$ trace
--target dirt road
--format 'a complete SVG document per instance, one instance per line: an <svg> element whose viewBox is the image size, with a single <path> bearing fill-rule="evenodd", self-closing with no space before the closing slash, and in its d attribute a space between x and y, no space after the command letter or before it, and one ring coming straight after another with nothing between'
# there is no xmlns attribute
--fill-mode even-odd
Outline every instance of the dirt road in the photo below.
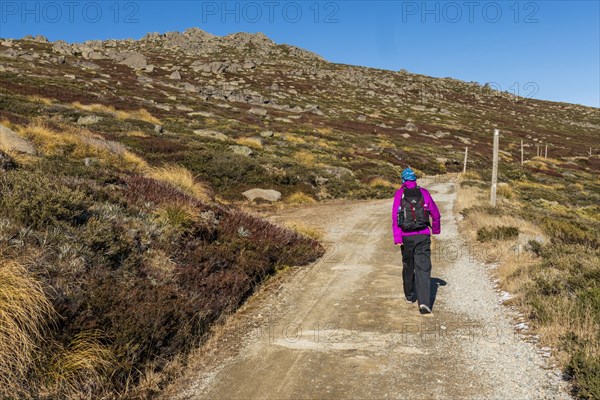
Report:
<svg viewBox="0 0 600 400"><path fill-rule="evenodd" d="M406 304L402 293L401 262L399 251L391 242L390 201L344 202L325 204L290 212L277 218L298 220L324 228L329 249L328 256L310 268L297 269L283 278L270 283L235 316L206 348L189 372L177 397L181 399L383 399L447 398L494 399L568 398L564 384L535 347L514 330L514 315L502 304L484 266L474 261L470 250L460 240L452 207L456 194L453 182L422 182L429 188L442 213L442 234L434 240L432 286L435 300L433 317L420 316L416 305Z"/></svg>

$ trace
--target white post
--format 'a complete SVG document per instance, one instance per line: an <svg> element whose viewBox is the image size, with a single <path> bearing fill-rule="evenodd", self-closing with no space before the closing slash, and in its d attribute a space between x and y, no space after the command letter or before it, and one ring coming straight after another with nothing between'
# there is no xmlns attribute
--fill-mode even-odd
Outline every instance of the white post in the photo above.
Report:
<svg viewBox="0 0 600 400"><path fill-rule="evenodd" d="M468 151L468 147L466 147L465 150L464 165L463 170L463 174L465 174L467 170Z"/></svg>
<svg viewBox="0 0 600 400"><path fill-rule="evenodd" d="M496 205L497 180L498 170L499 146L499 138L500 132L498 129L494 129L494 138L493 142L494 146L493 151L493 167L492 174L491 197L491 204L494 208Z"/></svg>
<svg viewBox="0 0 600 400"><path fill-rule="evenodd" d="M521 165L525 164L524 163L524 149L523 140L521 140Z"/></svg>
<svg viewBox="0 0 600 400"><path fill-rule="evenodd" d="M546 144L545 147L545 154L544 158L547 159L548 151L548 144Z"/></svg>
<svg viewBox="0 0 600 400"><path fill-rule="evenodd" d="M538 143L536 146L537 150L536 151L536 157L539 157L540 155L540 147Z"/></svg>

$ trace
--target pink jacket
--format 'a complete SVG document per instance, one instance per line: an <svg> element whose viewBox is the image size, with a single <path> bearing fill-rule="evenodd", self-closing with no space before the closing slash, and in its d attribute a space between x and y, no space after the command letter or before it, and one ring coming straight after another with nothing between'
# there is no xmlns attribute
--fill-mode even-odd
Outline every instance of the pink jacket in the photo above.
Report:
<svg viewBox="0 0 600 400"><path fill-rule="evenodd" d="M401 228L397 226L397 216L403 193L404 188L411 189L417 186L416 182L410 181L406 181L396 192L394 198L392 212L392 228L395 244L402 244L403 240L402 241L403 236L417 235L420 234L431 235L432 233L436 235L441 233L440 218L440 214L438 208L430 194L427 190L422 188L420 189L422 193L425 205L429 211L429 213L431 220L431 231L429 227L422 230L413 232L403 232Z"/></svg>

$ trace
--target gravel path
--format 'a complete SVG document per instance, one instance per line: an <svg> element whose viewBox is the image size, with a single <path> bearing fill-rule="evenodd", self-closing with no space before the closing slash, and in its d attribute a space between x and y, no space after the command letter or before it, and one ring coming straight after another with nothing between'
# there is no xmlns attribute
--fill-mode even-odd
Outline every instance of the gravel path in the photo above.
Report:
<svg viewBox="0 0 600 400"><path fill-rule="evenodd" d="M433 316L420 316L416 306L405 303L401 291L401 255L391 242L390 201L346 202L326 203L285 212L275 220L299 220L325 229L329 252L321 261L311 267L299 268L270 283L247 303L200 352L184 378L167 392L167 397L183 399L402 399L410 398L473 399L568 399L567 387L556 370L548 368L548 359L530 342L534 339L515 330L516 313L501 304L501 296L489 278L489 268L474 261L469 250L460 239L452 209L456 194L453 182L433 182L423 185L428 187L442 212L442 234L433 242L433 277L437 293Z"/></svg>

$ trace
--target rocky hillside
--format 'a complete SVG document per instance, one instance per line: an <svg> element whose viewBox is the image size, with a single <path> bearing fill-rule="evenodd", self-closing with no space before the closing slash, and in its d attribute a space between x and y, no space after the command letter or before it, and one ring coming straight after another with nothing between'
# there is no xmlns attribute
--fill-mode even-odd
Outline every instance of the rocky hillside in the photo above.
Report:
<svg viewBox="0 0 600 400"><path fill-rule="evenodd" d="M510 163L520 160L520 140L524 140L527 160L536 155L536 144L549 145L549 157L567 157L574 168L598 168L597 162L583 165L577 157L585 157L593 145L597 152L600 111L596 108L534 100L492 90L493 85L432 78L414 74L330 63L310 52L292 46L276 44L262 34L239 33L219 38L194 27L182 33L149 34L138 40L89 41L81 44L51 43L42 37L30 37L19 40L5 39L0 42L0 117L18 124L40 117L80 124L110 140L118 141L156 165L166 161L182 164L210 184L220 197L243 200L242 193L251 188L277 189L286 198L299 193L314 198L343 197L358 198L387 196L395 185L399 169L408 164L428 174L462 170L463 149L469 146L472 169L489 165L491 128L502 129L502 158ZM126 112L137 112L138 117L124 117Z"/></svg>
<svg viewBox="0 0 600 400"><path fill-rule="evenodd" d="M81 44L51 43L44 38L0 39L0 354L0 398L153 398L185 362L187 352L205 339L211 327L242 304L264 280L283 269L312 262L323 254L318 232L298 225L291 230L240 211L238 201L308 203L330 198L384 198L394 193L401 169L409 165L427 174L460 171L465 147L469 147L469 167L477 179L465 183L488 189L492 128L502 129L500 180L515 187L498 191L501 197L522 199L522 203L501 209L477 208L475 212L518 214L543 226L553 241L534 245L538 255L556 248L572 251L588 265L598 266L600 188L598 184L600 109L526 99L492 90L488 85L331 63L310 52L287 45L277 45L262 34L236 34L218 38L195 28L182 33L150 34L139 40L90 41ZM535 278L538 286L525 286L523 304L533 304L540 321L548 320L543 304L553 304L547 297L565 298L578 291L573 304L600 309L597 268L584 269L571 262L563 276L568 285L553 281L559 273ZM564 340L573 359L569 367L588 393L596 393L597 352L573 334ZM548 144L548 159L535 157L538 147ZM520 165L520 140L526 145L526 164ZM564 269L566 264L556 255L554 267ZM564 292L546 290L564 286Z"/></svg>

